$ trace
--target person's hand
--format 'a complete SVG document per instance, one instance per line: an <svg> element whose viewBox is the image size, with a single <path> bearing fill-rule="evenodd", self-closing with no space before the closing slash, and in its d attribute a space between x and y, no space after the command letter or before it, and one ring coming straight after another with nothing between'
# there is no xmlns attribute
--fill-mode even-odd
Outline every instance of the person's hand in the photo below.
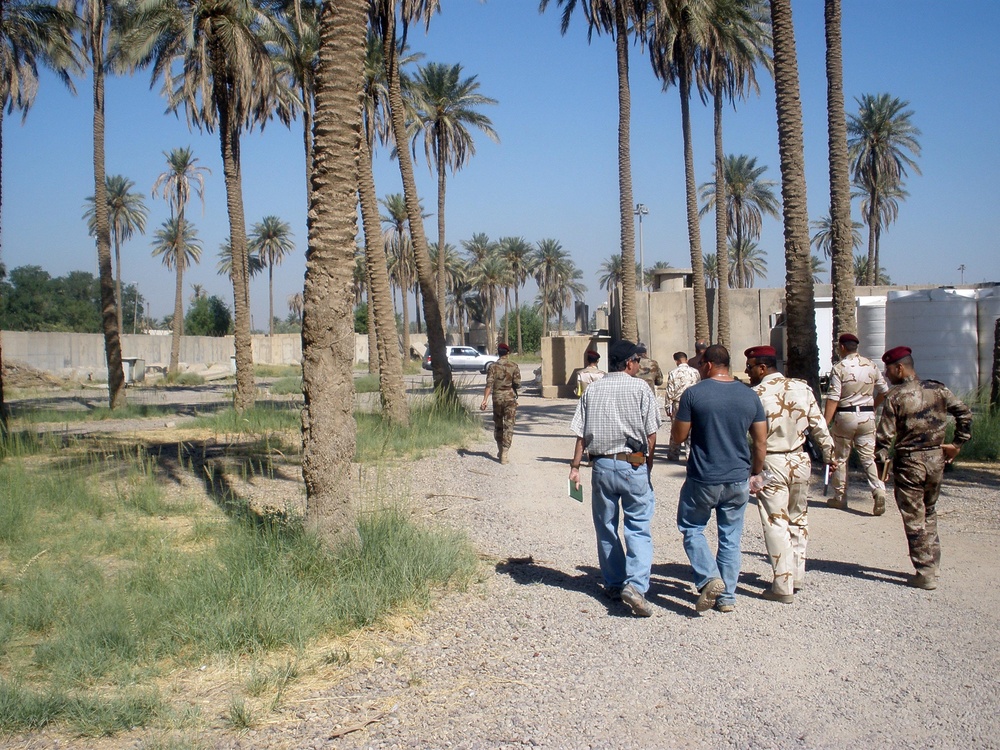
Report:
<svg viewBox="0 0 1000 750"><path fill-rule="evenodd" d="M946 464L951 464L960 451L960 446L953 444L944 444L942 447Z"/></svg>
<svg viewBox="0 0 1000 750"><path fill-rule="evenodd" d="M485 398L480 405L480 410L485 410L487 407L487 401Z"/></svg>
<svg viewBox="0 0 1000 750"><path fill-rule="evenodd" d="M579 468L571 466L569 474L569 480L572 482L575 489L580 489L581 487Z"/></svg>
<svg viewBox="0 0 1000 750"><path fill-rule="evenodd" d="M838 467L839 466L839 462L834 458L827 462L827 465L830 467L831 471L835 471Z"/></svg>
<svg viewBox="0 0 1000 750"><path fill-rule="evenodd" d="M756 494L761 490L762 490L765 484L765 479L762 474L750 475L749 482L749 490L750 494Z"/></svg>

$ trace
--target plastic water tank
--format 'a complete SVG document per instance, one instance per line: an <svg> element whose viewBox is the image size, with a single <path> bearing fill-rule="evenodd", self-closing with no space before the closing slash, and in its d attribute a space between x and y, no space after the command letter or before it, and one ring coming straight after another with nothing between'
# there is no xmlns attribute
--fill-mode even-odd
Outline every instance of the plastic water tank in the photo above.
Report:
<svg viewBox="0 0 1000 750"><path fill-rule="evenodd" d="M942 382L959 396L967 396L979 387L979 348L977 297L976 290L932 289L908 291L888 291L885 313L886 348L905 345L912 349L917 373L922 379L933 379Z"/></svg>
<svg viewBox="0 0 1000 750"><path fill-rule="evenodd" d="M978 289L977 301L978 313L979 363L979 386L983 388L989 386L992 373L995 330L996 321L1000 316L1000 287Z"/></svg>
<svg viewBox="0 0 1000 750"><path fill-rule="evenodd" d="M885 352L886 324L885 320L886 312L886 298L882 296L861 296L856 299L856 309L858 336L860 340L858 351L860 355L866 357L876 363L880 362L881 355Z"/></svg>

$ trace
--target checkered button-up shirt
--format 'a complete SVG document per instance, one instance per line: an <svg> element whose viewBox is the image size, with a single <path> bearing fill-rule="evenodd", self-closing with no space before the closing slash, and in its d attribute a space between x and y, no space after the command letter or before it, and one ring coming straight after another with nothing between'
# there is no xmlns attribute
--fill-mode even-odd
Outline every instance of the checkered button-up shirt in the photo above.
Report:
<svg viewBox="0 0 1000 750"><path fill-rule="evenodd" d="M657 432L660 425L659 409L651 390L643 381L624 372L612 372L588 387L578 403L570 428L575 435L583 439L585 448L590 455L606 455L629 451L625 439L631 438L645 445L647 436Z"/></svg>

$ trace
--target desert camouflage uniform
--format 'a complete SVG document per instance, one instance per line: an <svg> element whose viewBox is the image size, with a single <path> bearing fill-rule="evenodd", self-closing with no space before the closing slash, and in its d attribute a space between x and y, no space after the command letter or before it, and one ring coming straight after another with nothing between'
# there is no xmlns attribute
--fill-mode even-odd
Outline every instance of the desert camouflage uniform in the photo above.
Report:
<svg viewBox="0 0 1000 750"><path fill-rule="evenodd" d="M805 381L786 377L776 372L767 375L754 389L761 401L768 419L767 453L763 468L773 476L757 495L759 512L766 546L774 574L772 590L775 594L790 595L804 580L808 533L807 498L811 467L809 455L803 450L806 430L822 448L824 460L828 461L833 457L834 445L813 392Z"/></svg>
<svg viewBox="0 0 1000 750"><path fill-rule="evenodd" d="M874 405L874 395L887 393L888 387L879 368L870 360L855 353L850 353L832 368L827 399L838 402L838 409L830 426L835 446L835 456L839 467L830 474L834 501L846 504L846 489L849 458L852 446L856 449L862 469L865 473L873 497L884 496L886 486L879 478L874 458L876 423Z"/></svg>
<svg viewBox="0 0 1000 750"><path fill-rule="evenodd" d="M689 387L699 382L700 376L697 370L686 363L682 363L670 372L667 377L665 393L665 404L668 415L672 418L677 410L682 393ZM671 460L679 459L681 446L672 442L668 445L667 458Z"/></svg>
<svg viewBox="0 0 1000 750"><path fill-rule="evenodd" d="M890 448L895 437L895 454L893 461L894 495L903 520L911 560L917 573L932 577L936 575L940 559L940 542L937 530L936 507L945 461L940 445L944 444L948 413L954 417L956 423L953 444L960 445L971 438L972 411L944 385L936 381L910 378L892 389L885 399L876 437L876 459L880 465L887 461Z"/></svg>
<svg viewBox="0 0 1000 750"><path fill-rule="evenodd" d="M499 453L506 453L511 445L517 405L517 391L521 382L519 365L509 360L505 355L489 368L487 375L487 385L491 390L493 406L494 434Z"/></svg>
<svg viewBox="0 0 1000 750"><path fill-rule="evenodd" d="M636 376L648 384L655 396L656 392L656 386L663 385L663 374L657 362L649 357L641 357L639 364L639 369Z"/></svg>
<svg viewBox="0 0 1000 750"><path fill-rule="evenodd" d="M607 373L599 368L596 364L592 364L585 367L578 371L576 377L576 389L575 391L577 396L582 396L588 386L605 376Z"/></svg>

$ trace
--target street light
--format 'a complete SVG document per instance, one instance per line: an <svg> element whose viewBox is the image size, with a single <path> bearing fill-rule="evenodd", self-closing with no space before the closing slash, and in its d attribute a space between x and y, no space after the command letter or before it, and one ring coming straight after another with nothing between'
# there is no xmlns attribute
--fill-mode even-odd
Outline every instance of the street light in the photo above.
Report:
<svg viewBox="0 0 1000 750"><path fill-rule="evenodd" d="M637 282L637 287L640 291L643 287L645 269L643 249L642 226L642 217L649 214L648 209L644 204L637 203L634 213L638 217L639 227L640 272Z"/></svg>

